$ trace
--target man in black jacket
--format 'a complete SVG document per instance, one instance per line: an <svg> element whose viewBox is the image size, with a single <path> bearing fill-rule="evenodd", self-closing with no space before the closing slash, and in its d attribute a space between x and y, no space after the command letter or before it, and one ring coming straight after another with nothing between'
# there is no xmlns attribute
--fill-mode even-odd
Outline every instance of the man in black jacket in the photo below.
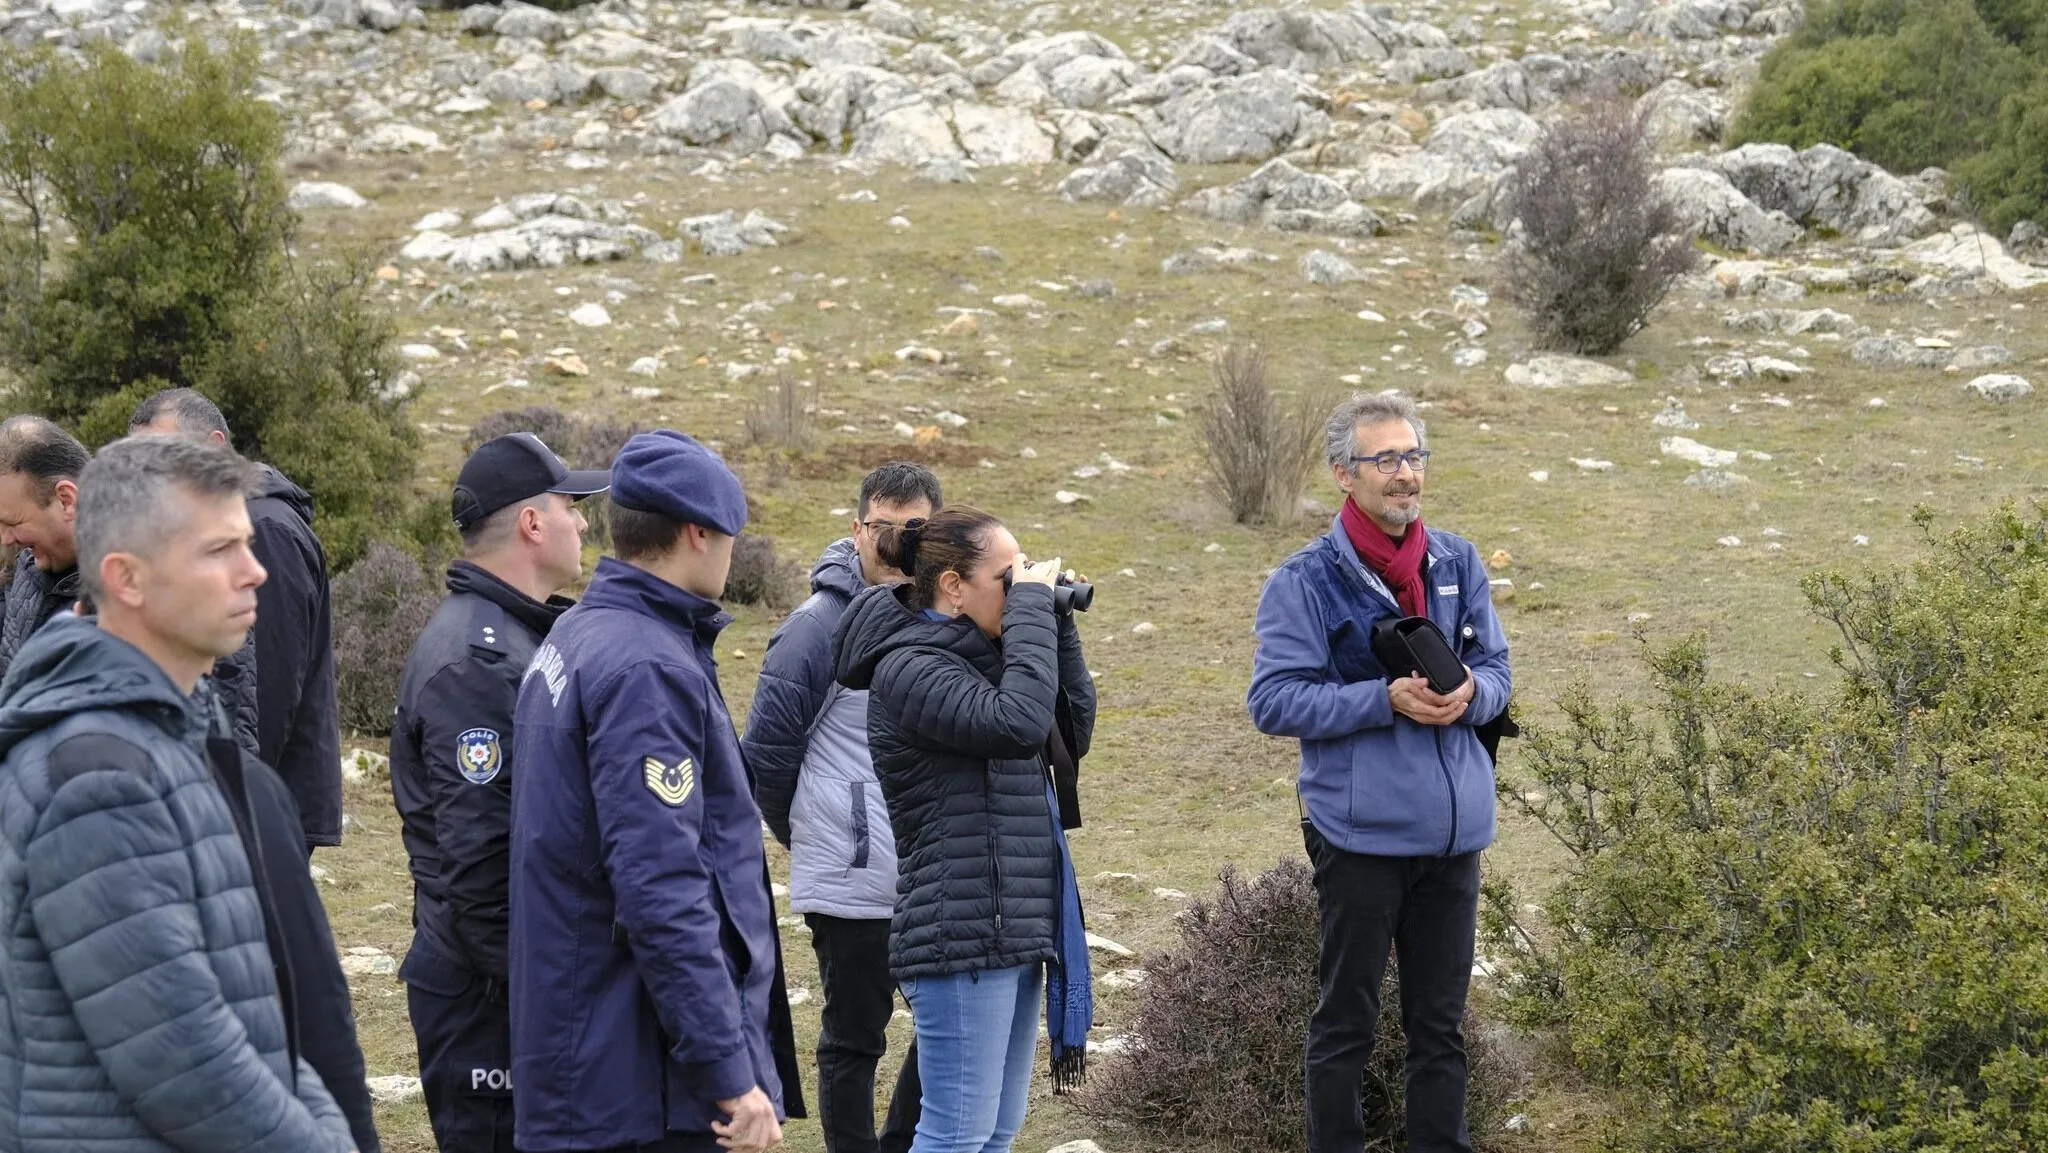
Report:
<svg viewBox="0 0 2048 1153"><path fill-rule="evenodd" d="M0 542L16 551L15 568L4 594L4 615L0 615L0 678L27 639L56 613L69 607L79 596L80 582L76 567L75 520L78 490L76 480L90 459L85 447L49 420L34 416L16 416L0 424Z"/></svg>
<svg viewBox="0 0 2048 1153"><path fill-rule="evenodd" d="M259 491L248 500L256 556L269 575L259 590L259 617L248 643L214 671L239 726L252 726L261 761L274 768L291 789L301 815L306 849L340 844L342 828L339 719L331 638L331 596L325 552L312 529L313 499L279 471L262 465ZM190 388L159 392L143 402L131 417L130 432L183 435L231 446L230 431L218 406Z"/></svg>
<svg viewBox="0 0 2048 1153"><path fill-rule="evenodd" d="M447 572L450 593L421 635L404 666L391 744L393 792L415 882L415 937L402 968L430 1118L441 1153L511 1153L514 1130L507 985L513 713L527 663L570 601L555 595L580 577L585 520L573 502L609 488L606 472L572 472L535 435L519 432L481 444L460 472L451 504L465 553Z"/></svg>

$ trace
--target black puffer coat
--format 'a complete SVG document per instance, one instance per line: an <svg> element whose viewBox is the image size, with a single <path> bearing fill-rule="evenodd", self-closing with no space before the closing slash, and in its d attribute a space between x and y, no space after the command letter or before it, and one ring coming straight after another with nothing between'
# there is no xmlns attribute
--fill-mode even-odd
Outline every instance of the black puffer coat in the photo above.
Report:
<svg viewBox="0 0 2048 1153"><path fill-rule="evenodd" d="M1055 618L1049 587L1023 583L1009 593L1001 642L989 639L967 617L936 621L906 606L907 585L873 587L853 601L840 625L836 650L839 682L869 692L870 746L898 845L899 879L890 943L890 969L897 979L1006 968L1053 958L1058 914L1054 813L1047 797L1047 745L1058 715L1068 722L1063 733L1075 761L1085 755L1094 720L1095 698L1072 617Z"/></svg>

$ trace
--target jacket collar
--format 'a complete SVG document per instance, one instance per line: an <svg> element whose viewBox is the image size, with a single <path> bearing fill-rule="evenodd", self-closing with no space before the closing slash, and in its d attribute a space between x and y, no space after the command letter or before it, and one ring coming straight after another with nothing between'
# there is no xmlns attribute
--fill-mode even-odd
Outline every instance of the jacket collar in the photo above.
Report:
<svg viewBox="0 0 2048 1153"><path fill-rule="evenodd" d="M700 643L709 645L733 618L716 603L672 584L642 569L611 557L600 558L594 578L582 602L589 606L615 609L661 620L690 635Z"/></svg>
<svg viewBox="0 0 2048 1153"><path fill-rule="evenodd" d="M1341 566L1362 580L1366 587L1398 610L1399 600L1378 574L1374 573L1359 555L1343 526L1341 514L1333 518L1331 528L1326 538L1335 551ZM1440 544L1433 533L1427 544L1425 572L1436 565L1440 557Z"/></svg>
<svg viewBox="0 0 2048 1153"><path fill-rule="evenodd" d="M445 583L451 593L466 593L479 596L498 606L539 637L547 636L556 620L575 603L571 599L553 595L544 602L536 601L481 567L467 560L457 560L449 566Z"/></svg>

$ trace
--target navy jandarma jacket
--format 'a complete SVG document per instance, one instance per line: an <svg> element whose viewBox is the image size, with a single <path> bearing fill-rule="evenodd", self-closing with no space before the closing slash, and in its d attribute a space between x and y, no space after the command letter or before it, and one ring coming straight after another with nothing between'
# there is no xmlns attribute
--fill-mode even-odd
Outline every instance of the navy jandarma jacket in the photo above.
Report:
<svg viewBox="0 0 2048 1153"><path fill-rule="evenodd" d="M521 776L513 797L509 962L517 1145L530 1153L653 1143L670 1130L702 1134L727 1117L715 1104L759 1087L782 1108L783 1090L767 1024L780 961L758 811L716 677L712 645L729 618L718 606L615 559L605 558L582 602L562 616L526 671L515 715Z"/></svg>
<svg viewBox="0 0 2048 1153"><path fill-rule="evenodd" d="M1308 817L1324 838L1347 852L1381 856L1438 856L1480 851L1495 835L1494 767L1475 730L1505 710L1512 692L1506 638L1491 602L1489 579L1473 545L1454 534L1429 528L1425 580L1428 615L1443 631L1475 679L1475 695L1461 718L1450 726L1425 726L1395 712L1388 701L1386 671L1372 653L1371 630L1376 620L1404 615L1386 585L1359 559L1340 522L1287 560L1269 577L1257 612L1258 645L1248 703L1253 721L1261 732L1301 740L1300 792Z"/></svg>

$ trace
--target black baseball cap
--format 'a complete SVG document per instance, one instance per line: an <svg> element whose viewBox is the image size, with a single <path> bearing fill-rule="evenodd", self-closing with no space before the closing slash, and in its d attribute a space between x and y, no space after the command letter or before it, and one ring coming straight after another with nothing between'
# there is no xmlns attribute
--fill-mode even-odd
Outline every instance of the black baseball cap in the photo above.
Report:
<svg viewBox="0 0 2048 1153"><path fill-rule="evenodd" d="M533 433L512 433L485 442L470 455L459 474L453 494L452 509L456 528L463 531L502 509L546 492L579 499L603 492L610 487L610 473L605 470L573 471Z"/></svg>

